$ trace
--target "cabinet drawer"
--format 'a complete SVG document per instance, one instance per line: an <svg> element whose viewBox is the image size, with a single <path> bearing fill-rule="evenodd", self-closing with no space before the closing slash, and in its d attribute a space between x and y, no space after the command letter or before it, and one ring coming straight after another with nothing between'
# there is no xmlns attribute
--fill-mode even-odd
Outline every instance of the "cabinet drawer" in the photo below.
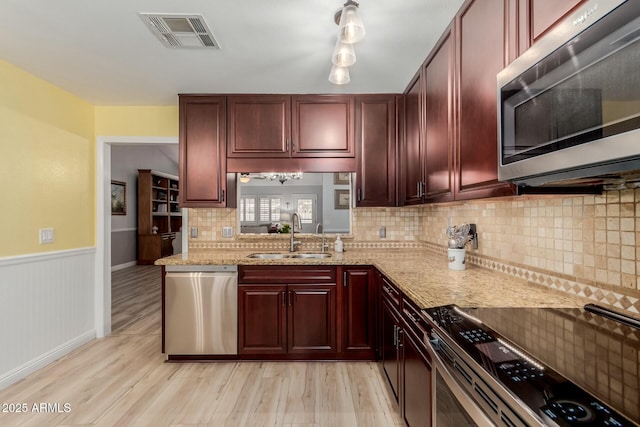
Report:
<svg viewBox="0 0 640 427"><path fill-rule="evenodd" d="M336 283L336 268L333 266L311 266L275 265L273 266L240 266L238 278L239 283L248 283L269 284L273 283L286 284L327 283Z"/></svg>
<svg viewBox="0 0 640 427"><path fill-rule="evenodd" d="M429 327L428 325L421 315L420 310L411 300L405 297L403 298L402 311L402 318L407 328L411 330L420 341L423 347L425 346L428 339L428 333Z"/></svg>
<svg viewBox="0 0 640 427"><path fill-rule="evenodd" d="M386 300L394 307L399 311L402 299L401 293L386 277L382 277L382 286L381 288L383 299Z"/></svg>

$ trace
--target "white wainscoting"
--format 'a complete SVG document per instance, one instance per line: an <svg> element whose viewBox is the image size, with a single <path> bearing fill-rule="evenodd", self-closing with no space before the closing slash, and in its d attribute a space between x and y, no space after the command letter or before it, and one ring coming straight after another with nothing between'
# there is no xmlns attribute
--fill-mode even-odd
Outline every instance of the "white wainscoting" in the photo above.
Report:
<svg viewBox="0 0 640 427"><path fill-rule="evenodd" d="M12 384L96 337L94 308L95 276L95 248L82 248L71 250L0 258L0 355L0 389Z"/></svg>

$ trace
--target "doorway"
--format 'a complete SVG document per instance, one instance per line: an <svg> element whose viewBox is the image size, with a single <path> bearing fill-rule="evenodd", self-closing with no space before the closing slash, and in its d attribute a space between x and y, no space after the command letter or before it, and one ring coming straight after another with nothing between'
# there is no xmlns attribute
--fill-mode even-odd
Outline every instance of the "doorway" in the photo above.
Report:
<svg viewBox="0 0 640 427"><path fill-rule="evenodd" d="M111 219L111 193L112 167L111 163L112 147L117 146L135 145L150 147L154 145L179 144L177 137L104 137L97 137L96 156L96 244L94 313L95 311L95 326L97 338L101 338L109 334L112 328L111 313L111 237L112 230ZM187 221L186 213L183 209L183 221ZM183 239L187 237L184 233Z"/></svg>

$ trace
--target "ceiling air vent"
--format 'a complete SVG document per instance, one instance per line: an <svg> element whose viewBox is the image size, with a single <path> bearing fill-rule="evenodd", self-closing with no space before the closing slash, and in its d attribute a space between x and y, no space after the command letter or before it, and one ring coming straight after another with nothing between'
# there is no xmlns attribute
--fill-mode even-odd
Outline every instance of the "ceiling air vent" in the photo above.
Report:
<svg viewBox="0 0 640 427"><path fill-rule="evenodd" d="M202 15L194 14L164 14L140 13L139 15L148 27L165 46L171 48L207 48L220 49L220 46L209 29Z"/></svg>

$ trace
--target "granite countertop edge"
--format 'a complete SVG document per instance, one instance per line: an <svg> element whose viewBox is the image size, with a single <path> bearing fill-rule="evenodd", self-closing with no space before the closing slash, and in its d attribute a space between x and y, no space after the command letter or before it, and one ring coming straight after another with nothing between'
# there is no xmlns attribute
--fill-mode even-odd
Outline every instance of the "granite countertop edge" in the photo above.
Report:
<svg viewBox="0 0 640 427"><path fill-rule="evenodd" d="M375 267L416 304L421 308L426 308L449 304L455 304L465 307L582 307L588 300L539 285L533 285L521 278L469 264L463 272L448 269L446 256L429 249L388 248L386 249L354 249L342 253L330 252L331 256L327 258L283 259L265 259L247 258L250 254L260 252L277 252L254 249L191 249L185 257L180 254L156 260L155 265L174 266L221 265L371 265Z"/></svg>

